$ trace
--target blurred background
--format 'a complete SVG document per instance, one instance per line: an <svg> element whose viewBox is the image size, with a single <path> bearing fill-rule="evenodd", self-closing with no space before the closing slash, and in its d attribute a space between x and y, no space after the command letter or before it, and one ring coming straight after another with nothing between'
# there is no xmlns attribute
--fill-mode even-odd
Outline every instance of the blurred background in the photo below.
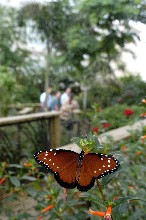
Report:
<svg viewBox="0 0 146 220"><path fill-rule="evenodd" d="M145 211L146 173L145 161L146 131L146 63L145 59L146 43L146 0L140 0L39 0L0 0L0 211L2 220L39 219L79 219L95 219L84 212L91 206L97 210L101 210L101 203L105 210L109 201L115 204L112 219L117 220L123 219L128 220L144 220L146 215ZM106 179L105 176L101 181L103 187L114 178L114 183L108 185L107 201L100 202L101 198L92 198L98 193L96 189L87 194L85 199L76 191L70 191L68 203L64 203L62 192L51 176L45 174L45 170L38 169L32 155L37 151L67 145L67 149L78 150L74 143L70 145L72 137L85 135L90 132L100 138L104 135L108 137L105 142L103 152L107 154L111 152L116 155L119 160L122 165L119 174ZM57 90L62 95L69 86L74 96L75 110L69 102L69 113L66 107L61 109L60 104L57 110L47 108L47 99L50 95L54 98ZM51 203L55 204L55 211L45 217L46 213L42 215L42 210ZM40 101L42 93L46 95L45 108ZM135 199L140 202L129 204ZM117 202L119 196L121 200Z"/></svg>
<svg viewBox="0 0 146 220"><path fill-rule="evenodd" d="M105 1L102 3L98 1L36 1L9 0L5 1L0 1L0 13L1 19L0 26L1 30L0 39L1 43L0 46L1 50L0 61L1 65L0 70L1 77L0 82L1 94L5 93L5 97L1 96L0 100L1 104L0 111L1 117L11 113L9 111L10 104L27 103L39 103L39 94L45 90L45 83L54 88L63 90L69 85L75 88L75 93L77 93L81 108L85 108L91 105L91 103L99 101L101 95L103 96L100 102L105 105L116 101L127 94L122 93L130 92L126 87L130 87L130 91L133 98L133 103L139 101L145 92L145 80L146 80L144 55L146 46L145 39L145 35L146 29L145 24L146 20L145 15L145 1L119 1L115 3L114 1ZM108 99L102 100L108 90ZM125 98L122 102L128 102ZM84 93L88 93L86 98Z"/></svg>

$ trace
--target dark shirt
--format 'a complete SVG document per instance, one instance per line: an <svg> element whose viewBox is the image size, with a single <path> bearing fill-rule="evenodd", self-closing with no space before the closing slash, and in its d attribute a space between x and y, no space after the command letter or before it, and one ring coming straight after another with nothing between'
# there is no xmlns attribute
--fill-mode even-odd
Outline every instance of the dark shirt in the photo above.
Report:
<svg viewBox="0 0 146 220"><path fill-rule="evenodd" d="M60 106L60 102L58 98L54 96L52 100L51 107L51 111L54 110L59 110Z"/></svg>

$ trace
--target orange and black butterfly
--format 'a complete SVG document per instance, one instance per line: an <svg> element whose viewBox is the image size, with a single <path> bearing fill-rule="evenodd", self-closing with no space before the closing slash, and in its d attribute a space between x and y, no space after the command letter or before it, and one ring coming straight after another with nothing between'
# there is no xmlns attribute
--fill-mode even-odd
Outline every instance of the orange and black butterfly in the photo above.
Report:
<svg viewBox="0 0 146 220"><path fill-rule="evenodd" d="M34 156L35 160L49 171L54 174L54 177L60 186L67 188L73 188L77 187L80 191L87 191L93 187L94 185L95 179L99 179L114 172L119 168L120 164L118 160L112 155L108 155L99 153L92 153L84 154L86 153L82 150L80 154L70 150L56 149L49 149L51 150L37 152Z"/></svg>

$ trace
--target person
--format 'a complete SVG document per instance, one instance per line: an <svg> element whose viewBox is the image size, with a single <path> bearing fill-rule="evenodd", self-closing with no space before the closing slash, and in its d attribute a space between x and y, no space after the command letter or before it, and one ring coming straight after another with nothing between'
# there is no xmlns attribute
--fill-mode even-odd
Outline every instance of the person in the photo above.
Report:
<svg viewBox="0 0 146 220"><path fill-rule="evenodd" d="M71 92L71 88L69 87L67 88L66 88L65 92L61 95L60 102L60 103L62 107L69 99Z"/></svg>
<svg viewBox="0 0 146 220"><path fill-rule="evenodd" d="M72 118L74 111L80 108L78 103L74 98L74 97L73 93L70 93L69 98L61 107L60 110L62 111L61 118L61 119L66 120L68 120Z"/></svg>
<svg viewBox="0 0 146 220"><path fill-rule="evenodd" d="M54 93L54 95L52 99L52 104L51 102L50 110L52 111L56 110L54 111L59 111L60 107L60 102L61 92L60 91L56 91L58 92Z"/></svg>
<svg viewBox="0 0 146 220"><path fill-rule="evenodd" d="M42 110L44 111L46 106L46 92L43 92L40 96L40 102ZM47 110L50 110L51 105L52 101L52 93L51 95L52 91L52 89L50 86L47 91L48 91L47 106Z"/></svg>

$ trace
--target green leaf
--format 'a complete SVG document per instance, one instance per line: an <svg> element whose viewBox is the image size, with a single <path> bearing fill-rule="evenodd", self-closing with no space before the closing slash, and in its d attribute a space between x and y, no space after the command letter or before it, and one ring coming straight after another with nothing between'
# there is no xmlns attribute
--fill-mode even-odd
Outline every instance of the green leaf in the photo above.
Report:
<svg viewBox="0 0 146 220"><path fill-rule="evenodd" d="M29 195L33 197L36 197L38 192L38 191L33 189L32 187L28 187L26 190L28 194Z"/></svg>
<svg viewBox="0 0 146 220"><path fill-rule="evenodd" d="M18 168L22 168L23 166L19 164L9 164L9 167Z"/></svg>
<svg viewBox="0 0 146 220"><path fill-rule="evenodd" d="M118 173L118 171L116 171L116 172L106 176L102 178L102 185L103 187L110 183L112 180L112 179L116 177Z"/></svg>
<svg viewBox="0 0 146 220"><path fill-rule="evenodd" d="M120 205L124 203L130 203L138 201L141 201L139 200L143 201L143 200L136 197L137 198L127 197L119 197L116 201L116 203L115 201L116 206Z"/></svg>
<svg viewBox="0 0 146 220"><path fill-rule="evenodd" d="M122 204L117 207L114 208L113 211L112 215L114 220L119 220L119 218L125 214L128 210L128 205L130 204L126 203L124 204Z"/></svg>
<svg viewBox="0 0 146 220"><path fill-rule="evenodd" d="M105 202L100 199L99 200L97 196L94 196L89 193L86 193L81 196L80 197L88 198L87 199L88 201L92 201L92 202L101 206L106 207L106 202Z"/></svg>
<svg viewBox="0 0 146 220"><path fill-rule="evenodd" d="M20 187L20 181L18 180L19 179L14 176L12 176L9 178L11 183L16 187Z"/></svg>
<svg viewBox="0 0 146 220"><path fill-rule="evenodd" d="M38 179L32 176L30 176L25 175L21 178L24 180L35 181Z"/></svg>

